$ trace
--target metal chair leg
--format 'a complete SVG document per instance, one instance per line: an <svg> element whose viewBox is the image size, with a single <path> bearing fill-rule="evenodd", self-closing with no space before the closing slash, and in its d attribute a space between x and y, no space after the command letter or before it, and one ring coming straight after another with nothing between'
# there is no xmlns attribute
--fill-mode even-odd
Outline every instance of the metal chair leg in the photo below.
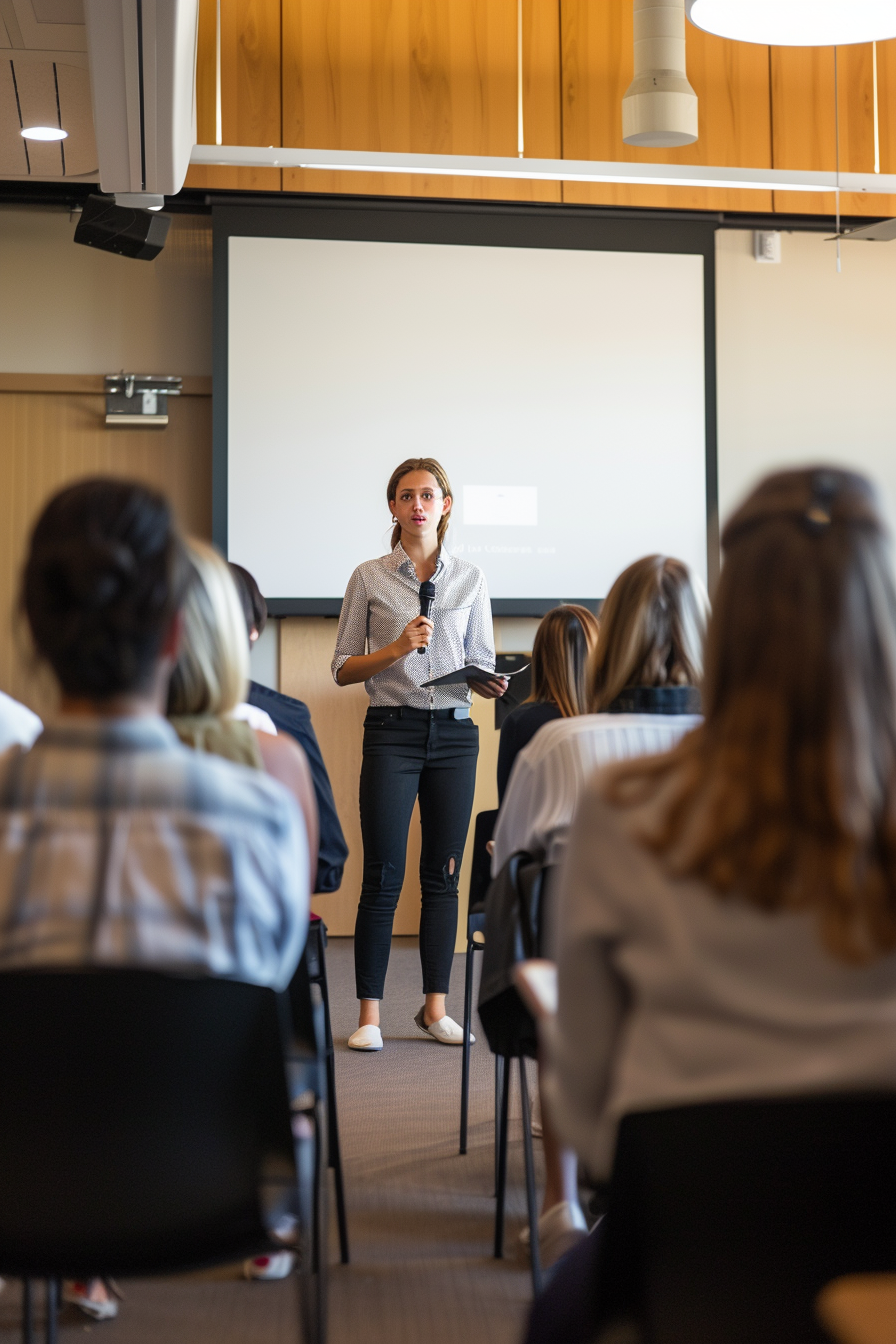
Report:
<svg viewBox="0 0 896 1344"><path fill-rule="evenodd" d="M325 926L320 932L318 947L320 971L320 987L324 1010L327 1079L328 1093L328 1128L329 1164L334 1172L335 1192L341 1263L347 1265L350 1259L346 1209L336 1095L335 1056L331 1025L328 985L325 956L326 934Z"/></svg>
<svg viewBox="0 0 896 1344"><path fill-rule="evenodd" d="M58 1315L60 1300L60 1284L58 1279L51 1278L46 1281L46 1313L45 1336L46 1344L57 1344L58 1332Z"/></svg>
<svg viewBox="0 0 896 1344"><path fill-rule="evenodd" d="M508 1138L510 1059L504 1060L499 1113L496 1116L498 1135L495 1231L494 1248L494 1258L503 1258Z"/></svg>
<svg viewBox="0 0 896 1344"><path fill-rule="evenodd" d="M475 953L475 944L468 938L466 955L463 1028L460 1136L459 1152L462 1156L467 1153L469 1099L472 1003L473 983L473 960Z"/></svg>
<svg viewBox="0 0 896 1344"><path fill-rule="evenodd" d="M497 1197L500 1144L500 1125L499 1120L501 1104L501 1098L504 1084L505 1060L503 1056L495 1055L495 1096L494 1115L495 1119L494 1138L494 1148L495 1186L494 1193Z"/></svg>
<svg viewBox="0 0 896 1344"><path fill-rule="evenodd" d="M22 1280L22 1344L34 1344L34 1313L33 1280L28 1278Z"/></svg>
<svg viewBox="0 0 896 1344"><path fill-rule="evenodd" d="M530 1235L531 1272L534 1295L539 1295L542 1290L542 1274L540 1258L537 1197L531 1124L531 1116L525 1060L522 1056L519 1060L519 1069L525 1170L528 1216Z"/></svg>

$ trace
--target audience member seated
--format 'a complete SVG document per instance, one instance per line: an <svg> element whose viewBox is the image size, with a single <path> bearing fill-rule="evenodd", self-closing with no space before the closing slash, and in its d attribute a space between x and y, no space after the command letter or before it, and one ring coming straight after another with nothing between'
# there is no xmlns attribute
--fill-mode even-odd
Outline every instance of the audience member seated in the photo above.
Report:
<svg viewBox="0 0 896 1344"><path fill-rule="evenodd" d="M24 573L22 603L38 654L60 683L60 712L28 751L13 747L0 761L0 971L36 966L138 965L206 973L281 988L287 986L301 955L307 926L309 845L301 815L290 792L265 775L186 750L162 715L179 640L188 565L167 501L153 491L121 480L93 479L71 486L50 501L34 528ZM69 1298L98 1318L118 1310L100 1280L66 1290Z"/></svg>
<svg viewBox="0 0 896 1344"><path fill-rule="evenodd" d="M317 811L309 768L302 749L290 738L271 733L233 715L244 698L248 677L248 657L241 602L227 564L212 545L196 539L187 540L190 575L184 606L183 638L168 690L168 718L182 742L196 750L211 753L268 773L285 785L295 796L305 819L312 865L308 879L313 879L317 849Z"/></svg>
<svg viewBox="0 0 896 1344"><path fill-rule="evenodd" d="M542 726L551 720L576 716L585 712L587 695L586 676L588 660L597 641L599 627L597 619L587 608L567 603L549 612L539 624L532 649L532 693L528 700L509 713L501 727L497 772L499 804L503 799L516 757Z"/></svg>
<svg viewBox="0 0 896 1344"><path fill-rule="evenodd" d="M512 855L520 850L542 855L551 870L559 863L580 796L591 773L603 762L673 747L680 737L698 724L699 686L702 674L702 648L707 606L705 595L683 562L656 554L635 562L616 579L603 605L598 639L588 674L588 714L576 714L545 723L516 759L494 832L493 872L497 873ZM586 1235L586 1223L578 1202L576 1153L560 1146L546 1097L541 1099L546 1188L538 1227L543 1264L549 1266ZM589 1028L596 1030L594 1015L587 1013Z"/></svg>
<svg viewBox="0 0 896 1344"><path fill-rule="evenodd" d="M305 703L253 680L249 682L248 707L268 718L277 731L291 735L304 750L311 772L317 804L319 821L319 845L315 893L322 894L334 892L340 888L348 850L337 811L330 781L311 719L310 711ZM230 568L241 600L250 646L254 645L265 628L268 614L266 602L253 576L242 566L231 563Z"/></svg>
<svg viewBox="0 0 896 1344"><path fill-rule="evenodd" d="M784 472L766 479L730 519L723 533L724 565L707 640L703 722L667 754L620 763L593 779L578 810L556 896L559 1014L547 1033L546 1099L559 1132L597 1177L610 1173L617 1124L625 1113L712 1101L896 1088L896 600L889 547L876 496L866 479L844 471L819 469ZM559 1311L569 1308L574 1280L593 1282L600 1238L573 1253L554 1287L535 1310L530 1339L555 1340ZM595 1319L574 1320L568 1313L565 1340L594 1338Z"/></svg>
<svg viewBox="0 0 896 1344"><path fill-rule="evenodd" d="M16 744L28 749L42 731L43 725L41 719L28 708L0 690L0 754Z"/></svg>

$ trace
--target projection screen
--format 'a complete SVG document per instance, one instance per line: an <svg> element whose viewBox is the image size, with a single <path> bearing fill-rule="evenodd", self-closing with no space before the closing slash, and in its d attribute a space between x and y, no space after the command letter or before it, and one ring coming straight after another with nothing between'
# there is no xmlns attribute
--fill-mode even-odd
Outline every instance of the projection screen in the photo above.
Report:
<svg viewBox="0 0 896 1344"><path fill-rule="evenodd" d="M496 611L538 614L559 600L600 599L620 570L641 554L663 552L684 558L704 580L707 573L707 518L714 505L714 443L708 443L706 249L673 251L642 240L639 247L554 246L353 237L253 236L238 224L216 234L216 270L226 258L226 351L219 348L215 379L226 383L226 422L216 405L216 536L231 557L251 570L279 613L336 610L349 575L358 563L386 551L391 528L384 487L394 466L407 457L435 456L446 469L455 492L448 547L483 567Z"/></svg>

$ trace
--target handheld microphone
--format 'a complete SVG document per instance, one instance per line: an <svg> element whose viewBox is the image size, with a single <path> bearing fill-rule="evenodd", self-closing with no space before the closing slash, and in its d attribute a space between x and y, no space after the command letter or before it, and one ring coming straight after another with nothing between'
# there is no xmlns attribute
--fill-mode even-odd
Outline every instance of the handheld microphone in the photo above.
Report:
<svg viewBox="0 0 896 1344"><path fill-rule="evenodd" d="M420 601L420 615L431 620L436 592L436 588L432 581L428 580L421 582L419 591ZM423 655L426 649L422 646L418 648L418 654Z"/></svg>

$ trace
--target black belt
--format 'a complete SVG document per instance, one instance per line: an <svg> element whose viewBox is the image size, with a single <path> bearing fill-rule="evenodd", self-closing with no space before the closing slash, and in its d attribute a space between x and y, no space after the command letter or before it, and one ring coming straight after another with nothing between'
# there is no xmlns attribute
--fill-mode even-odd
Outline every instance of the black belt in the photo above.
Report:
<svg viewBox="0 0 896 1344"><path fill-rule="evenodd" d="M436 719L452 719L463 720L470 717L470 706L463 706L445 709L425 709L407 706L381 706L368 708L367 716L385 720L390 718L427 720Z"/></svg>

